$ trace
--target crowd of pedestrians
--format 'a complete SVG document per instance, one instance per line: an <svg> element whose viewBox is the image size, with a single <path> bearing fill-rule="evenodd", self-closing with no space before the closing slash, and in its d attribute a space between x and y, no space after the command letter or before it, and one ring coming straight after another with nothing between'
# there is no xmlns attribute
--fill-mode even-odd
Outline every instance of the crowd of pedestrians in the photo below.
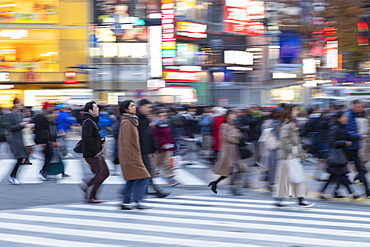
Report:
<svg viewBox="0 0 370 247"><path fill-rule="evenodd" d="M330 184L335 183L335 188L331 195L336 198L345 197L338 191L342 184L353 199L370 198L370 193L366 176L367 170L367 163L370 159L369 112L363 102L356 99L350 107L334 106L329 109L322 109L315 107L300 109L296 105L284 104L269 108L254 106L244 109L207 106L198 107L190 105L185 106L154 103L144 98L135 103L131 100L122 101L118 106L101 106L93 101L87 102L78 117L65 103L56 104L44 101L41 112L36 113L23 106L18 99L14 99L13 109L2 108L0 112L0 144L7 143L16 161L9 177L10 184L18 184L17 175L19 168L23 165L32 164L29 158L38 144L43 150L44 164L39 173L40 179L47 181L51 175L61 174L63 178L70 176L64 169L63 158L71 157L65 142L66 135L72 126L81 126L82 154L95 176L84 178L80 186L87 203L99 203L97 196L99 189L104 181L110 174L105 158L107 136L113 135L115 141L112 162L121 168L126 184L122 191L122 210L129 210L135 208L146 209L142 202L146 193L162 198L167 197L170 193L156 184L154 178L158 176L164 177L171 187L180 184L173 172L170 160L175 155L183 155L187 148L185 140L193 140L198 151L198 158L209 166L218 178L210 182L208 186L213 193L218 193L217 186L222 180L228 180L230 193L236 196L242 195L245 184L245 174L254 166L264 170L262 179L267 189L272 192L278 207L285 207L284 199L297 198L297 204L301 207L311 207L315 204L305 200L309 186L307 179L297 182L292 182L291 161L294 157L304 163L312 160L316 164L315 179L325 182L318 192L321 200L329 199L325 192ZM241 154L241 143L247 142L251 156L246 159ZM342 153L344 162L330 162L334 153ZM364 191L355 191L353 183L358 181L363 184ZM352 182L348 176L349 171L357 171L356 175Z"/></svg>

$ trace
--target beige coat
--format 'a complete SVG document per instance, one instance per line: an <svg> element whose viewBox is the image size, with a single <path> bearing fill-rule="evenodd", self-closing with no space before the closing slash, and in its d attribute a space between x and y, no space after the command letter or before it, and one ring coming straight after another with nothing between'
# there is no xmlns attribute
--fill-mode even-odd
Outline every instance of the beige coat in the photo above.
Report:
<svg viewBox="0 0 370 247"><path fill-rule="evenodd" d="M306 180L298 184L290 183L288 161L288 157L292 152L292 148L297 145L300 158L304 161L304 153L302 148L301 148L299 135L298 133L298 129L295 123L292 122L288 124L283 124L280 130L279 134L279 138L282 144L280 149L278 151L278 161L276 175L276 186L275 197L280 198L288 198L305 197L308 192L308 184Z"/></svg>
<svg viewBox="0 0 370 247"><path fill-rule="evenodd" d="M221 149L218 156L214 169L214 173L223 176L229 176L233 169L239 172L246 171L245 165L240 155L238 148L239 141L242 136L241 132L233 125L225 123L220 126L221 132L220 130L221 138Z"/></svg>
<svg viewBox="0 0 370 247"><path fill-rule="evenodd" d="M138 129L131 121L127 119L123 119L120 125L118 145L119 159L124 179L127 180L134 180L138 179L149 178L150 175L143 163L141 156Z"/></svg>

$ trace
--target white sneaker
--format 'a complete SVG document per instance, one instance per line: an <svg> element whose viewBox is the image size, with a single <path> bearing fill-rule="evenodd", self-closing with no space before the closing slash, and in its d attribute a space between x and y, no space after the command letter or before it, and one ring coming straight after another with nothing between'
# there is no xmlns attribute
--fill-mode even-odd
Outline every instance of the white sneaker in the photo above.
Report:
<svg viewBox="0 0 370 247"><path fill-rule="evenodd" d="M16 185L20 184L20 182L14 177L9 176L9 182Z"/></svg>
<svg viewBox="0 0 370 247"><path fill-rule="evenodd" d="M70 158L74 156L70 153L68 153L63 157L66 158Z"/></svg>

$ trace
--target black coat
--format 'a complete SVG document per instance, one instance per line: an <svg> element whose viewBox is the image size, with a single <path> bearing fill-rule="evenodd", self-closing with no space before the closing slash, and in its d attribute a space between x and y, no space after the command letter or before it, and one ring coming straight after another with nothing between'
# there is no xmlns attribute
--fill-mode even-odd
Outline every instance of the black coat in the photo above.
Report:
<svg viewBox="0 0 370 247"><path fill-rule="evenodd" d="M23 116L21 112L13 111L4 115L7 121L9 129L9 133L8 134L7 139L10 145L10 148L13 154L15 159L26 158L27 156L26 149L25 149L23 141L23 135L22 131L24 127L21 124L23 120Z"/></svg>
<svg viewBox="0 0 370 247"><path fill-rule="evenodd" d="M83 157L86 158L94 157L96 155L103 149L102 140L100 136L100 131L98 125L98 121L99 121L98 117L94 117L88 113L86 113L83 117L82 131L83 149Z"/></svg>
<svg viewBox="0 0 370 247"><path fill-rule="evenodd" d="M138 116L139 124L137 127L138 128L140 144L141 152L143 154L150 154L155 153L156 150L155 145L155 141L153 137L148 118L137 110L136 115Z"/></svg>
<svg viewBox="0 0 370 247"><path fill-rule="evenodd" d="M349 136L347 135L343 125L338 121L336 121L331 125L329 126L328 131L326 136L327 138L327 144L328 142L330 148L337 148L335 149L341 148L345 148L346 146L346 142L347 142L351 141Z"/></svg>
<svg viewBox="0 0 370 247"><path fill-rule="evenodd" d="M56 142L57 136L57 132L56 125L55 121L49 121L47 117L42 113L37 115L36 115L34 119L35 127L35 143L38 144L45 144L53 142Z"/></svg>

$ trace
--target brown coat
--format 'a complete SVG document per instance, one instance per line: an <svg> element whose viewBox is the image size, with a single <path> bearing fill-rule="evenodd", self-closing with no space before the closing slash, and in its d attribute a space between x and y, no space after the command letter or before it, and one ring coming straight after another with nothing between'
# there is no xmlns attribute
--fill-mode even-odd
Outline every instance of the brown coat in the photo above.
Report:
<svg viewBox="0 0 370 247"><path fill-rule="evenodd" d="M141 155L138 130L136 126L128 119L123 119L120 125L118 144L118 148L119 158L124 179L127 180L134 180L138 179L149 178L150 175L143 163Z"/></svg>
<svg viewBox="0 0 370 247"><path fill-rule="evenodd" d="M221 132L220 130L221 138L221 149L218 156L214 169L214 173L223 176L229 176L232 171L236 171L240 172L242 171L246 171L246 167L241 157L238 149L238 145L242 136L241 132L233 125L225 123L220 126Z"/></svg>

